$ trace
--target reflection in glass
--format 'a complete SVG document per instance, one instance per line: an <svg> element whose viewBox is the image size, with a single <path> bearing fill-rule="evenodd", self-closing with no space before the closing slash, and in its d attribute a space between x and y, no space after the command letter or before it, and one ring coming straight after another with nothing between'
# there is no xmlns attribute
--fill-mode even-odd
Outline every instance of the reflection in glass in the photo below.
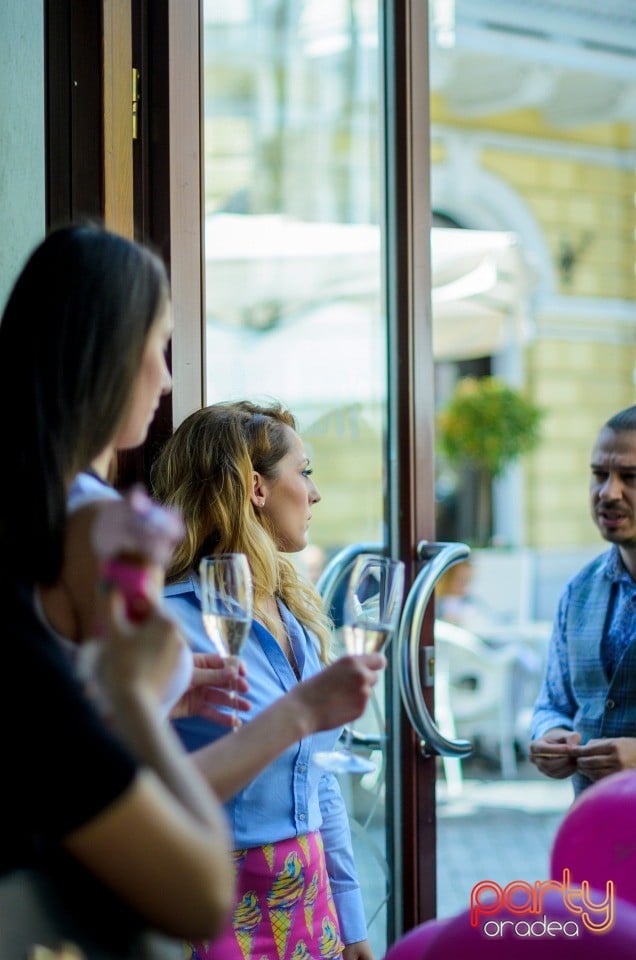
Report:
<svg viewBox="0 0 636 960"><path fill-rule="evenodd" d="M381 301L378 159L378 73L376 5L368 0L237 5L230 0L205 5L205 227L208 401L263 394L281 399L299 418L304 438L310 443L326 506L314 529L314 540L329 553L346 542L373 539L382 535L382 440L386 391L385 333Z"/></svg>
<svg viewBox="0 0 636 960"><path fill-rule="evenodd" d="M378 8L375 0L274 0L256 3L210 0L204 4L204 73L206 400L275 397L296 414L323 499L312 524L312 549L318 549L323 563L346 543L383 541L384 468L383 457L387 389L386 330L381 294L381 199L379 113ZM361 875L374 952L381 957L386 947L384 903L386 896L384 856L383 775L371 784L342 782L351 812L366 828L354 826L354 842ZM370 711L362 726L383 727L381 711ZM310 571L310 559L300 561Z"/></svg>

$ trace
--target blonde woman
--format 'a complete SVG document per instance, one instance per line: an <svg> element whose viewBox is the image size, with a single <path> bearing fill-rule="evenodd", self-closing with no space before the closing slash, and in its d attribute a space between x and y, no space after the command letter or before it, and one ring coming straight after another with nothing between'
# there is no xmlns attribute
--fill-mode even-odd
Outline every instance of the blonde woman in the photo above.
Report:
<svg viewBox="0 0 636 960"><path fill-rule="evenodd" d="M206 652L212 647L203 629L197 571L201 557L214 553L241 552L248 556L254 584L254 621L243 651L249 685L250 712L243 716L248 725L258 724L258 715L307 679L323 671L330 660L330 625L314 587L301 578L287 555L304 549L313 510L321 499L293 415L278 404L263 406L244 401L211 405L186 419L165 446L151 470L154 495L162 502L179 508L187 529L167 575L166 602L195 651ZM332 749L341 730L336 729L305 737L291 746L226 805L234 838L238 883L232 920L221 939L190 943L191 960L229 960L343 957L347 960L372 960L352 850L347 815L335 776L321 772L311 761L314 751ZM202 718L186 718L175 722L186 748L193 751L227 734L226 728Z"/></svg>

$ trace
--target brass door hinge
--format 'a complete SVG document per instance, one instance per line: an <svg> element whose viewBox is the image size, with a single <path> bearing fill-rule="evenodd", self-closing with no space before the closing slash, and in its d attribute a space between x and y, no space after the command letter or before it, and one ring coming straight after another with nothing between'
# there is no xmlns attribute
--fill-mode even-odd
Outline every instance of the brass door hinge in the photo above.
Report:
<svg viewBox="0 0 636 960"><path fill-rule="evenodd" d="M133 67L132 70L132 139L137 141L139 134L139 112L140 90L140 77L139 70Z"/></svg>

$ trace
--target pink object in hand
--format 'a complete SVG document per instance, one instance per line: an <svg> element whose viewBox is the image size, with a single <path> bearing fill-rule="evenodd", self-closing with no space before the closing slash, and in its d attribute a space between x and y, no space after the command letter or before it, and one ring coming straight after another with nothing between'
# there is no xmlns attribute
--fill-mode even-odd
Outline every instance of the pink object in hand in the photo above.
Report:
<svg viewBox="0 0 636 960"><path fill-rule="evenodd" d="M149 567L135 566L127 560L115 559L107 560L104 566L103 573L105 579L117 585L124 596L126 601L126 611L130 620L139 622L144 619L148 606L148 599L152 590L152 575Z"/></svg>
<svg viewBox="0 0 636 960"><path fill-rule="evenodd" d="M120 499L103 501L93 531L93 543L96 551L104 563L103 574L106 579L116 583L126 598L128 615L132 620L141 621L146 614L149 599L152 594L157 566L164 567L169 563L174 547L184 534L183 522L178 512L167 509L153 502L141 486L135 486Z"/></svg>

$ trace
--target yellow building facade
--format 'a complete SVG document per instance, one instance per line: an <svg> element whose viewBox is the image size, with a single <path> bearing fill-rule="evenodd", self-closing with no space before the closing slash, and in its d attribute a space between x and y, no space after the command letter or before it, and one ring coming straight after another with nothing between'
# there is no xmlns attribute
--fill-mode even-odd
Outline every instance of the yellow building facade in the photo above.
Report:
<svg viewBox="0 0 636 960"><path fill-rule="evenodd" d="M614 412L635 402L634 374L636 363L635 191L634 126L625 122L597 123L574 129L550 126L536 108L470 118L454 115L443 94L432 95L432 207L468 227L515 231L534 279L523 307L527 331L513 351L517 353L516 380L530 398L546 410L539 449L523 459L523 543L534 548L568 548L587 545L597 540L587 508L587 479L590 449L599 426Z"/></svg>

